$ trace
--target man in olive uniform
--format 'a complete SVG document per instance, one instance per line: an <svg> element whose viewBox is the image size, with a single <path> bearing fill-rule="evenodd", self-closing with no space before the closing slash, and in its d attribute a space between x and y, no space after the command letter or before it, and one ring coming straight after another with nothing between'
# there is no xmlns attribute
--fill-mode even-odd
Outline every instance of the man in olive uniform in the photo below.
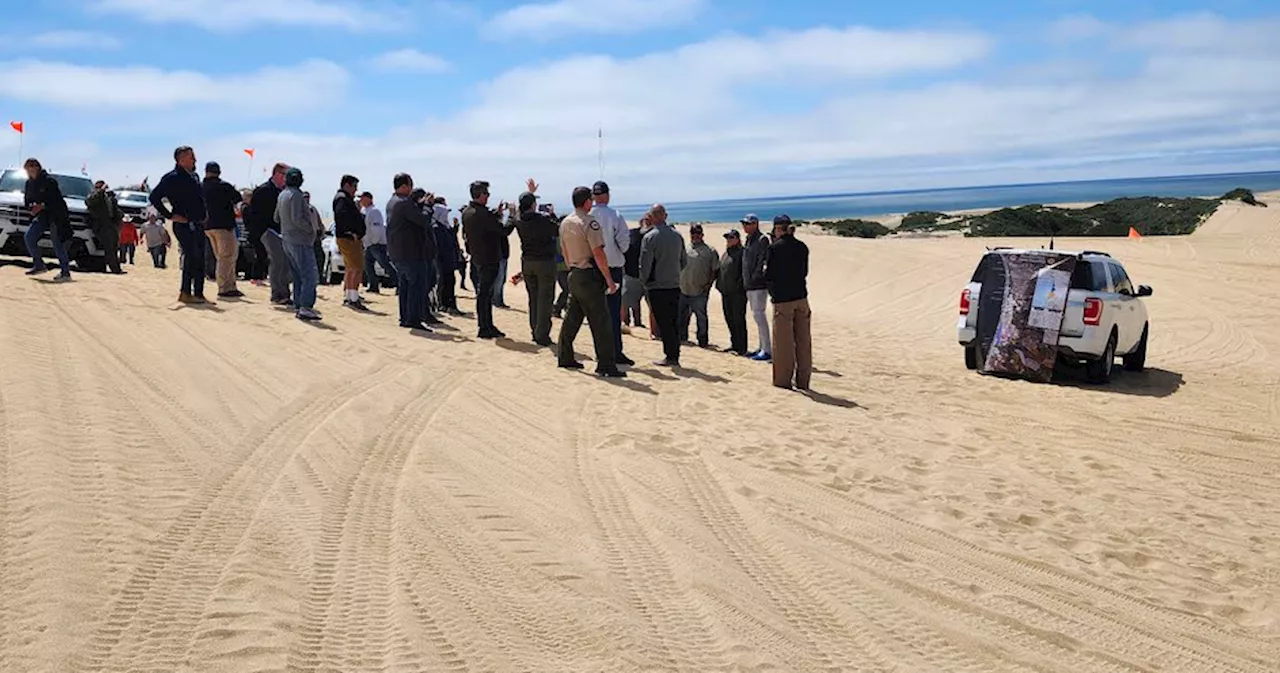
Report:
<svg viewBox="0 0 1280 673"><path fill-rule="evenodd" d="M122 212L119 208L114 194L104 181L98 180L94 186L94 191L85 201L93 233L104 253L104 260L111 274L126 274L121 268L118 248L120 227L123 219Z"/></svg>
<svg viewBox="0 0 1280 673"><path fill-rule="evenodd" d="M564 259L570 270L569 282L570 294L567 313L561 328L558 346L558 361L561 368L580 369L585 367L574 357L574 341L584 318L588 320L594 344L598 375L610 378L621 378L626 376L618 368L607 299L607 295L619 291L611 276L604 248L605 242L601 225L589 212L592 196L591 189L584 186L575 188L572 194L574 212L560 223L559 238Z"/></svg>

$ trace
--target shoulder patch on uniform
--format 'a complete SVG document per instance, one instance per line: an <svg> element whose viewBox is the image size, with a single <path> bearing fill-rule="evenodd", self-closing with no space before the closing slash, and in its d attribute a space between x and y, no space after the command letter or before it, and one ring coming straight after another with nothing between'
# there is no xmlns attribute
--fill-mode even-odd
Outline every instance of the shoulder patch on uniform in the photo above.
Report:
<svg viewBox="0 0 1280 673"><path fill-rule="evenodd" d="M594 219L589 222L589 227L594 230L600 230L601 227L598 221Z"/></svg>

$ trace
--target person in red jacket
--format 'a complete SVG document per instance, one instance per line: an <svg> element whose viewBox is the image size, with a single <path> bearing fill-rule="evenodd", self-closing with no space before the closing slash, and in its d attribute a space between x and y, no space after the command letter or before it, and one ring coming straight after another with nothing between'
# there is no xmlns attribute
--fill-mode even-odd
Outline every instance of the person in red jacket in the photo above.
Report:
<svg viewBox="0 0 1280 673"><path fill-rule="evenodd" d="M137 225L134 221L132 216L125 217L120 229L119 244L119 257L122 264L126 262L132 266L134 263L136 248L140 241L139 233Z"/></svg>

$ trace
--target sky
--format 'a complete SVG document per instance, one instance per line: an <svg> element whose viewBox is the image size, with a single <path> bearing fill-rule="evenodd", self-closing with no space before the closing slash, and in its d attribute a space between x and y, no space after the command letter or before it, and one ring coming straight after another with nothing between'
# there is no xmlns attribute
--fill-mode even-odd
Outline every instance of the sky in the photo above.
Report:
<svg viewBox="0 0 1280 673"><path fill-rule="evenodd" d="M88 173L117 185L170 171L175 146L193 145L199 161L220 161L224 178L242 186L263 181L262 167L281 160L303 169L309 191L327 195L348 172L381 201L398 171L460 206L472 179L490 180L496 198L514 200L532 176L543 199L565 204L572 187L604 177L621 204L1280 169L1280 6L1258 0L1209 2L1032 0L955 2L830 0L268 0L26 0L7 8L0 26L0 121L23 121L24 135L0 126L0 166L34 155L56 170Z"/></svg>

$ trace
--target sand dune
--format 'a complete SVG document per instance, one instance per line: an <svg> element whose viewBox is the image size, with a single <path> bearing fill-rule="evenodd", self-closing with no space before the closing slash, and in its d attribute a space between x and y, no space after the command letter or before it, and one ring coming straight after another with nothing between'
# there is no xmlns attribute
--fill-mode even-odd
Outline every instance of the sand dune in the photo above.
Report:
<svg viewBox="0 0 1280 673"><path fill-rule="evenodd" d="M811 398L772 389L764 366L709 352L692 352L682 373L642 366L620 384L555 369L553 356L522 341L475 343L471 321L431 338L409 337L390 318L346 313L334 288L321 289L327 328L309 327L268 306L263 289L213 310L175 309L176 272L137 267L126 277L81 275L69 286L32 281L16 265L0 266L0 644L0 672L498 671L1276 671L1280 639L1280 199L1267 209L1228 204L1194 237L1060 243L1110 250L1157 293L1148 302L1154 326L1147 374L1121 374L1110 388L1011 382L965 372L952 329L958 293L987 241L958 238L869 241L811 237L818 394ZM508 288L513 311L499 312L499 326L516 338L527 333L522 288ZM628 336L636 360L658 358L657 344ZM374 307L394 314L394 297L383 295ZM713 320L713 342L728 340L719 320Z"/></svg>

